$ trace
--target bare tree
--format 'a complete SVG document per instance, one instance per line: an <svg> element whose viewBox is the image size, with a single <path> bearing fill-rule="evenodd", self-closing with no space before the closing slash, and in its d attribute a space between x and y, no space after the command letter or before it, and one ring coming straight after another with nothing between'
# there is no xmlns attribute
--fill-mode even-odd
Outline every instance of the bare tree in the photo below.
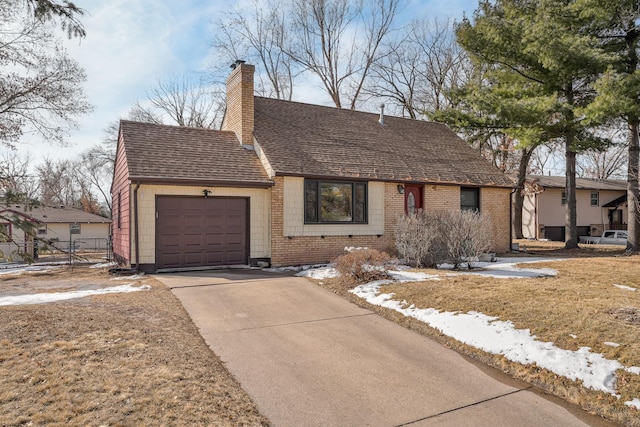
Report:
<svg viewBox="0 0 640 427"><path fill-rule="evenodd" d="M37 197L38 187L37 181L31 171L31 157L27 154L22 156L13 150L7 150L2 153L0 165L0 194L8 203L15 202L21 203L24 200L32 200Z"/></svg>
<svg viewBox="0 0 640 427"><path fill-rule="evenodd" d="M202 78L194 84L186 75L181 78L174 77L159 82L157 87L147 94L147 101L136 103L128 115L134 120L155 123L165 123L165 121L181 126L208 128L218 127L222 117L223 108L222 101L223 97L217 90L209 87Z"/></svg>
<svg viewBox="0 0 640 427"><path fill-rule="evenodd" d="M377 0L366 4L353 0L292 0L292 15L294 38L291 44L284 49L290 57L307 71L318 77L337 108L343 108L343 98L347 98L351 109L355 109L366 80L369 76L372 65L379 59L381 45L392 30L394 19L400 11L401 0Z"/></svg>
<svg viewBox="0 0 640 427"><path fill-rule="evenodd" d="M386 97L399 107L403 113L414 119L423 116L432 118L433 113L453 106L454 101L450 93L462 85L469 79L473 66L462 49L456 43L453 22L449 20L433 20L421 19L413 21L399 32L393 40L385 44L380 59L372 64L370 79L366 91L370 97Z"/></svg>
<svg viewBox="0 0 640 427"><path fill-rule="evenodd" d="M627 177L627 166L629 150L628 141L623 133L624 125L617 122L600 132L604 137L613 142L610 146L600 150L589 150L578 155L576 167L578 176L586 178L607 179L611 178L624 179Z"/></svg>
<svg viewBox="0 0 640 427"><path fill-rule="evenodd" d="M286 24L287 16L283 2L278 0L261 1L252 0L249 8L235 8L229 13L218 24L219 31L213 42L220 63L229 64L238 59L245 59L256 65L258 70L256 74L257 81L256 89L261 95L288 100L292 100L294 79L297 73L292 58L283 52L283 47L289 44L289 29ZM225 64L224 69L228 70Z"/></svg>
<svg viewBox="0 0 640 427"><path fill-rule="evenodd" d="M84 210L94 213L104 215L111 212L111 197L109 189L113 174L115 159L113 150L99 145L97 145L82 154L79 160L75 162L74 174L77 182L81 189ZM94 195L97 191L102 197L102 203L99 202ZM101 209L104 204L105 209Z"/></svg>
<svg viewBox="0 0 640 427"><path fill-rule="evenodd" d="M36 173L39 181L40 193L39 199L44 205L53 206L66 206L70 207L81 208L79 192L74 181L73 165L71 161L67 160L53 160L47 157L42 164L36 167Z"/></svg>
<svg viewBox="0 0 640 427"><path fill-rule="evenodd" d="M75 61L69 58L60 43L47 28L46 22L27 13L25 4L18 0L8 0L0 3L0 94L0 145L13 146L25 132L34 132L49 141L62 142L68 129L76 126L74 117L88 112L91 108L82 90L82 84L86 77L84 72Z"/></svg>

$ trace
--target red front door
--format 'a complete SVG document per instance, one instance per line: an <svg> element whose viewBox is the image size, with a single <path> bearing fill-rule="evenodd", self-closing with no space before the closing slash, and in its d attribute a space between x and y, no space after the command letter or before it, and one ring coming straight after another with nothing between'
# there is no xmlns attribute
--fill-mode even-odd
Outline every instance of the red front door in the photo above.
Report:
<svg viewBox="0 0 640 427"><path fill-rule="evenodd" d="M405 213L410 216L415 215L419 210L423 208L423 199L422 195L423 191L423 187L418 185L405 185Z"/></svg>

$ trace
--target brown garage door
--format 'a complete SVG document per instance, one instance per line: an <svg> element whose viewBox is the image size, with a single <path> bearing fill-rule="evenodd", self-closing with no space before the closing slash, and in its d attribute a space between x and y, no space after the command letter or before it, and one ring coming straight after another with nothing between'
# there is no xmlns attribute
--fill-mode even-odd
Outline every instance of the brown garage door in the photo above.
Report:
<svg viewBox="0 0 640 427"><path fill-rule="evenodd" d="M244 198L204 197L195 198L191 197L160 196L156 197L156 269L185 268L244 264L248 264L248 199Z"/></svg>

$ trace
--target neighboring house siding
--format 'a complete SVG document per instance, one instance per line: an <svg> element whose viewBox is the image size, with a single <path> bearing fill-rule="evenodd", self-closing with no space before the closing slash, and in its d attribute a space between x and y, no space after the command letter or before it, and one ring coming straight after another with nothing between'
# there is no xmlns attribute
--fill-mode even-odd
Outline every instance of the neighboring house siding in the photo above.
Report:
<svg viewBox="0 0 640 427"><path fill-rule="evenodd" d="M71 235L72 240L78 243L74 246L78 249L91 248L107 249L106 242L109 236L109 229L111 224L107 223L80 223L80 234L75 234ZM47 226L47 231L46 235L38 235L48 241L54 239L64 243L60 245L63 248L67 249L70 236L70 223L49 223Z"/></svg>
<svg viewBox="0 0 640 427"><path fill-rule="evenodd" d="M142 185L138 191L139 228L139 261L141 265L155 265L156 211L156 195L189 196L203 197L203 187L151 185ZM270 250L270 238L269 231L271 190L267 189L208 187L209 193L208 197L224 196L229 197L245 197L250 199L250 258L269 258ZM135 258L135 253L131 256Z"/></svg>
<svg viewBox="0 0 640 427"><path fill-rule="evenodd" d="M537 236L536 227L565 227L566 205L561 203L563 189L555 188L546 188L543 192L525 196L523 208L523 234L525 238L541 238L549 236ZM594 225L599 225L604 228L609 226L608 209L601 207L623 195L625 191L595 190L576 190L577 226L584 228ZM591 206L591 191L597 191L599 195L599 206ZM626 224L627 212L627 207L621 207L623 220ZM536 213L538 218L536 223Z"/></svg>
<svg viewBox="0 0 640 427"><path fill-rule="evenodd" d="M114 178L112 188L112 208L113 212L112 235L113 252L117 260L130 267L132 259L131 244L132 237L131 235L133 216L131 215L132 207L130 203L132 187L129 182L129 173L127 163L126 153L124 149L122 138L120 137L118 142L117 157L114 169Z"/></svg>

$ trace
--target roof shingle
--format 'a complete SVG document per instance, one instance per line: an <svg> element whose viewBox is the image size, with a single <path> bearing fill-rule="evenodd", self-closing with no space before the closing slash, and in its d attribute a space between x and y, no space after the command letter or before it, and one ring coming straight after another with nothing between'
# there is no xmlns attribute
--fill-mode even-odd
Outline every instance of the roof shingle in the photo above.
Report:
<svg viewBox="0 0 640 427"><path fill-rule="evenodd" d="M0 212L4 212L9 211L21 214L42 223L112 223L111 219L90 213L77 209L63 206L55 207L50 206L40 207L27 207L23 205L8 204L0 207Z"/></svg>
<svg viewBox="0 0 640 427"><path fill-rule="evenodd" d="M153 181L184 181L206 183L229 183L229 185L243 185L268 186L272 184L254 152L242 147L233 132L199 128L184 127L144 123L122 120L121 129L124 139L130 178L132 180Z"/></svg>
<svg viewBox="0 0 640 427"><path fill-rule="evenodd" d="M255 128L254 135L276 173L282 175L357 178L389 181L507 187L513 187L511 180L487 161L473 148L443 124L388 116L384 118L384 126L378 123L379 116L375 114L266 98L255 97Z"/></svg>

